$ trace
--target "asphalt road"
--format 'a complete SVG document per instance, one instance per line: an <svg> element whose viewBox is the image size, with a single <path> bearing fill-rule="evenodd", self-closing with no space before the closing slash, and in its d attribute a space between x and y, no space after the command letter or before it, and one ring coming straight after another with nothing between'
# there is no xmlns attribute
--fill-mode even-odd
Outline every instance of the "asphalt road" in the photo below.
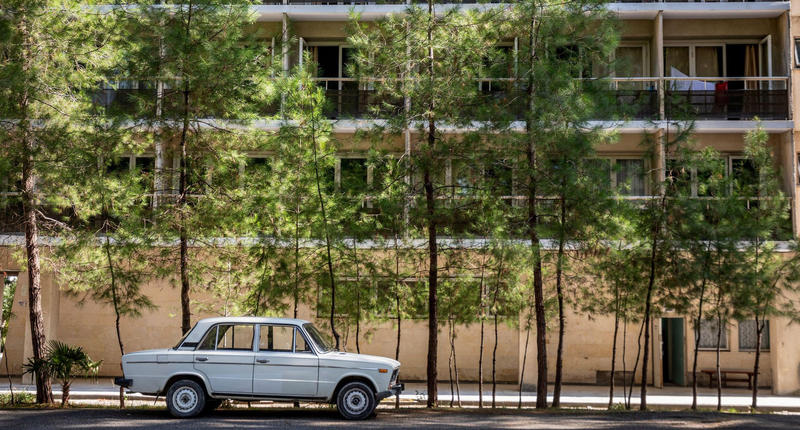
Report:
<svg viewBox="0 0 800 430"><path fill-rule="evenodd" d="M491 411L463 410L457 411L413 409L395 410L381 410L376 417L363 422L349 422L341 420L333 409L282 410L268 409L220 410L203 417L187 420L172 419L166 410L150 409L50 409L0 410L0 429L80 429L89 428L140 429L202 429L235 428L239 429L286 428L306 429L363 427L373 429L465 428L560 429L671 429L683 428L722 429L797 429L800 422L800 415L763 414L759 415L673 412L652 412L648 413L630 412L609 413L565 412L545 412L506 410Z"/></svg>

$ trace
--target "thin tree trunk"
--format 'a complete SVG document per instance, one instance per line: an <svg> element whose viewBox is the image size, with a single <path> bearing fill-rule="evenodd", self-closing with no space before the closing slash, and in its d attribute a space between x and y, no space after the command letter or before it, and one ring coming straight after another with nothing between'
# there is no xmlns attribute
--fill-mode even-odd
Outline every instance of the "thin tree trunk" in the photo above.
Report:
<svg viewBox="0 0 800 430"><path fill-rule="evenodd" d="M635 374L638 368L641 356L642 350L642 338L644 327L644 322L642 322L637 338L637 353L636 357L632 371L632 377L628 393L628 402L629 408L631 403L632 393L635 383Z"/></svg>
<svg viewBox="0 0 800 430"><path fill-rule="evenodd" d="M717 380L717 411L721 411L722 407L722 386L720 361L721 341L723 326L721 316L721 312L719 307L721 303L721 292L718 290L717 309L717 340L715 352L716 354L716 360L715 365Z"/></svg>
<svg viewBox="0 0 800 430"><path fill-rule="evenodd" d="M453 341L453 337L452 316L448 316L448 333L449 343L450 349L448 359L448 364L449 384L451 393L449 406L454 408L455 396L454 382L453 371L453 354L454 348Z"/></svg>
<svg viewBox="0 0 800 430"><path fill-rule="evenodd" d="M496 390L497 386L496 375L497 347L498 349L498 311L497 306L498 294L500 286L499 279L495 286L493 297L493 303L492 308L493 308L494 342L492 354L492 409L496 408ZM502 271L502 268L498 269Z"/></svg>
<svg viewBox="0 0 800 430"><path fill-rule="evenodd" d="M293 302L293 318L298 318L299 295L300 287L299 252L299 226L300 208L299 199L296 205L295 216L294 247L294 256L295 254L294 263L294 277Z"/></svg>
<svg viewBox="0 0 800 430"><path fill-rule="evenodd" d="M566 210L566 202L562 191L561 201L559 241L558 246L556 270L556 281L557 299L559 319L559 327L556 362L556 370L552 406L556 408L560 407L560 401L563 367L563 347L565 331L565 321L563 291L562 278L563 280L563 267L565 232Z"/></svg>
<svg viewBox="0 0 800 430"><path fill-rule="evenodd" d="M456 331L454 326L451 340L451 344L453 359L453 365L455 377L455 384L457 403L460 408L462 405L460 393L460 386L459 373L457 361L457 352L455 347L455 343Z"/></svg>
<svg viewBox="0 0 800 430"><path fill-rule="evenodd" d="M438 331L438 318L437 314L438 298L438 258L437 235L436 203L430 165L426 163L423 170L427 217L429 263L428 284L428 306L429 310L428 331L427 376L427 389L428 393L427 408L436 407L438 400L437 373ZM435 19L435 14L433 6L433 0L428 0L428 12L429 20L427 30L428 56L428 77L430 81L431 89L435 84L433 30ZM436 140L436 129L434 113L436 107L434 99L430 97L428 109L429 111L427 136L428 150L432 155Z"/></svg>
<svg viewBox="0 0 800 430"><path fill-rule="evenodd" d="M758 378L760 362L760 357L762 341L763 332L765 325L765 318L760 319L757 312L755 316L757 335L753 374L752 389L752 399L751 410L754 411L757 409L758 385Z"/></svg>
<svg viewBox="0 0 800 430"><path fill-rule="evenodd" d="M188 271L188 235L186 227L185 213L187 197L187 141L189 128L190 92L188 84L184 84L183 93L183 121L180 142L180 149L181 153L180 162L179 197L178 203L179 223L180 270L181 286L181 310L182 314L181 323L182 333L187 333L191 328L190 287ZM189 0L187 20L185 31L185 36L189 41L192 22L193 4Z"/></svg>
<svg viewBox="0 0 800 430"><path fill-rule="evenodd" d="M615 287L615 300L616 304L614 323L614 328L612 344L611 371L609 385L609 394L608 409L612 409L613 403L615 384L616 357L617 347L617 342L619 327L619 316L620 308L618 287ZM623 380L625 375L623 370Z"/></svg>
<svg viewBox="0 0 800 430"><path fill-rule="evenodd" d="M519 391L518 405L518 409L522 409L522 396L524 380L525 369L527 360L528 351L531 329L530 320L533 309L529 309L528 312L526 324L526 334L525 345L523 354L522 369L520 374Z"/></svg>
<svg viewBox="0 0 800 430"><path fill-rule="evenodd" d="M536 144L533 139L532 118L526 120L526 131L529 137L527 149L528 177L528 232L531 243L533 270L534 304L536 323L537 362L537 393L536 408L547 408L547 363L546 340L546 327L542 272L541 251L538 234L538 228L537 171L537 159ZM530 61L531 65L535 64L538 23L535 16L530 22ZM533 66L531 68L527 91L528 91L529 115L533 115L535 110Z"/></svg>
<svg viewBox="0 0 800 430"><path fill-rule="evenodd" d="M395 354L395 360L399 361L401 340L401 327L402 321L401 304L400 283L399 280L396 284L396 300L397 322L396 347ZM396 234L394 243L395 249L395 278L399 277L400 256L398 246L398 238ZM395 408L400 409L400 398L398 393L395 399Z"/></svg>
<svg viewBox="0 0 800 430"><path fill-rule="evenodd" d="M622 383L623 401L626 409L630 410L631 407L630 402L630 394L625 395L628 391L627 368L627 361L626 357L627 349L627 341L628 319L626 313L623 319L623 331L622 354L623 384ZM635 371L631 379L631 386L633 383L633 379L635 376ZM627 299L626 302L627 305Z"/></svg>
<svg viewBox="0 0 800 430"><path fill-rule="evenodd" d="M480 316L480 339L479 352L478 375L478 382L479 400L478 404L479 408L483 408L484 405L483 400L483 356L485 345L485 320L486 316L484 299L485 297L484 287L485 273L485 256L481 263L481 272L479 286L480 303L479 303L481 315Z"/></svg>
<svg viewBox="0 0 800 430"><path fill-rule="evenodd" d="M33 358L39 360L44 359L46 338L44 331L44 325L42 309L40 262L38 243L38 222L36 213L38 208L35 192L35 164L33 155L36 149L36 144L32 135L28 109L30 101L27 87L23 92L20 102L20 118L19 123L24 153L22 168L23 190L23 221L25 232L25 244L27 260L28 278L28 297L30 326ZM45 403L53 403L53 395L49 375L46 369L35 373L36 387L36 402L40 404ZM22 65L23 73L29 73L31 69L30 59L33 55L32 50L34 44L28 28L27 20L23 19L21 26L22 39L27 53Z"/></svg>
<svg viewBox="0 0 800 430"><path fill-rule="evenodd" d="M110 278L112 297L112 302L115 314L115 326L117 339L120 352L120 357L124 356L124 347L121 336L120 323L120 312L117 292L116 275L110 249L110 239L108 236L108 231L106 231L105 240L105 251ZM125 409L125 404L124 387L120 386L119 389L119 405L120 409ZM122 372L122 359L120 362L120 368Z"/></svg>
<svg viewBox="0 0 800 430"><path fill-rule="evenodd" d="M650 350L651 316L652 294L655 286L656 268L656 260L658 256L658 240L661 233L661 228L662 216L666 208L666 192L661 191L660 214L656 221L656 225L653 225L648 285L645 302L644 319L643 325L644 331L644 348L642 360L641 395L640 396L640 410L647 410L647 375Z"/></svg>
<svg viewBox="0 0 800 430"><path fill-rule="evenodd" d="M335 327L335 313L336 307L335 303L336 295L336 285L334 272L332 263L330 234L325 204L322 194L322 189L319 168L317 141L316 132L316 126L312 120L312 133L311 133L316 189L320 206L325 237L327 264L328 273L331 290L331 296L330 319L329 321L332 334L335 340L335 348L337 351L340 347L340 337Z"/></svg>
<svg viewBox="0 0 800 430"><path fill-rule="evenodd" d="M698 390L697 375L698 360L700 341L700 326L702 321L702 317L706 285L706 279L705 275L702 281L698 307L698 315L695 324L695 333L693 357L692 378L693 378L692 391L693 399L691 409L696 411L697 407L697 388Z"/></svg>

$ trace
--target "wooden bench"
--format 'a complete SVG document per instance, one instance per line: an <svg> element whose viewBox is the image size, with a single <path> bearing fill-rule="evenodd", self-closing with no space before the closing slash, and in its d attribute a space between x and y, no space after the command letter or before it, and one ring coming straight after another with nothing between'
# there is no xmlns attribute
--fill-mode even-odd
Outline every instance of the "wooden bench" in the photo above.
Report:
<svg viewBox="0 0 800 430"><path fill-rule="evenodd" d="M724 369L725 368L719 370L722 377L722 382L723 386L727 387L728 382L746 382L749 389L752 389L752 382L754 374L753 369ZM713 382L717 375L717 369L702 369L701 372L709 376L709 388L713 388ZM731 377L732 374L735 377Z"/></svg>

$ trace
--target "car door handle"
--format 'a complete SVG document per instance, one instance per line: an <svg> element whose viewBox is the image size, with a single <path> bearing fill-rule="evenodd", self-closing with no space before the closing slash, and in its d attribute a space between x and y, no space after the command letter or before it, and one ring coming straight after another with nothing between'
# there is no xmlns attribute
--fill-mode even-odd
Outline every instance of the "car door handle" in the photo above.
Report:
<svg viewBox="0 0 800 430"><path fill-rule="evenodd" d="M196 357L196 361L204 362L208 360L208 358L206 357Z"/></svg>
<svg viewBox="0 0 800 430"><path fill-rule="evenodd" d="M267 359L257 359L255 360L259 363L266 364L264 363L269 363L269 360Z"/></svg>

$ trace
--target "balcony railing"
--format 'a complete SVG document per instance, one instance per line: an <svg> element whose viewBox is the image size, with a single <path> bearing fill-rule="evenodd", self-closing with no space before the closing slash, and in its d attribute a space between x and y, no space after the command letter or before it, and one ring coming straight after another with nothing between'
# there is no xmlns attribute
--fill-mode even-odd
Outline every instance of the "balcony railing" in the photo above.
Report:
<svg viewBox="0 0 800 430"><path fill-rule="evenodd" d="M709 120L749 120L757 117L764 120L782 120L789 119L788 78L780 77L751 77L731 78L709 77L683 77L679 78L665 78L665 115L669 118L686 117Z"/></svg>
<svg viewBox="0 0 800 430"><path fill-rule="evenodd" d="M647 120L670 119L724 120L750 120L757 117L763 120L785 120L790 118L789 107L788 77L625 77L606 80L584 79L587 91L595 93L597 105L593 120ZM329 119L384 118L396 115L403 110L403 99L392 100L378 95L371 83L351 78L316 78L317 84L324 89L328 102L324 113ZM498 112L504 112L514 119L522 119L526 110L525 95L510 78L502 79L483 79L476 83L479 94L472 114L476 120L495 118ZM101 89L92 95L96 105L107 113L146 116L142 112L155 112L155 89ZM174 94L166 94L161 114L168 118L179 114L179 102ZM280 105L261 106L259 113L266 118L280 113ZM213 111L203 114L214 118Z"/></svg>

